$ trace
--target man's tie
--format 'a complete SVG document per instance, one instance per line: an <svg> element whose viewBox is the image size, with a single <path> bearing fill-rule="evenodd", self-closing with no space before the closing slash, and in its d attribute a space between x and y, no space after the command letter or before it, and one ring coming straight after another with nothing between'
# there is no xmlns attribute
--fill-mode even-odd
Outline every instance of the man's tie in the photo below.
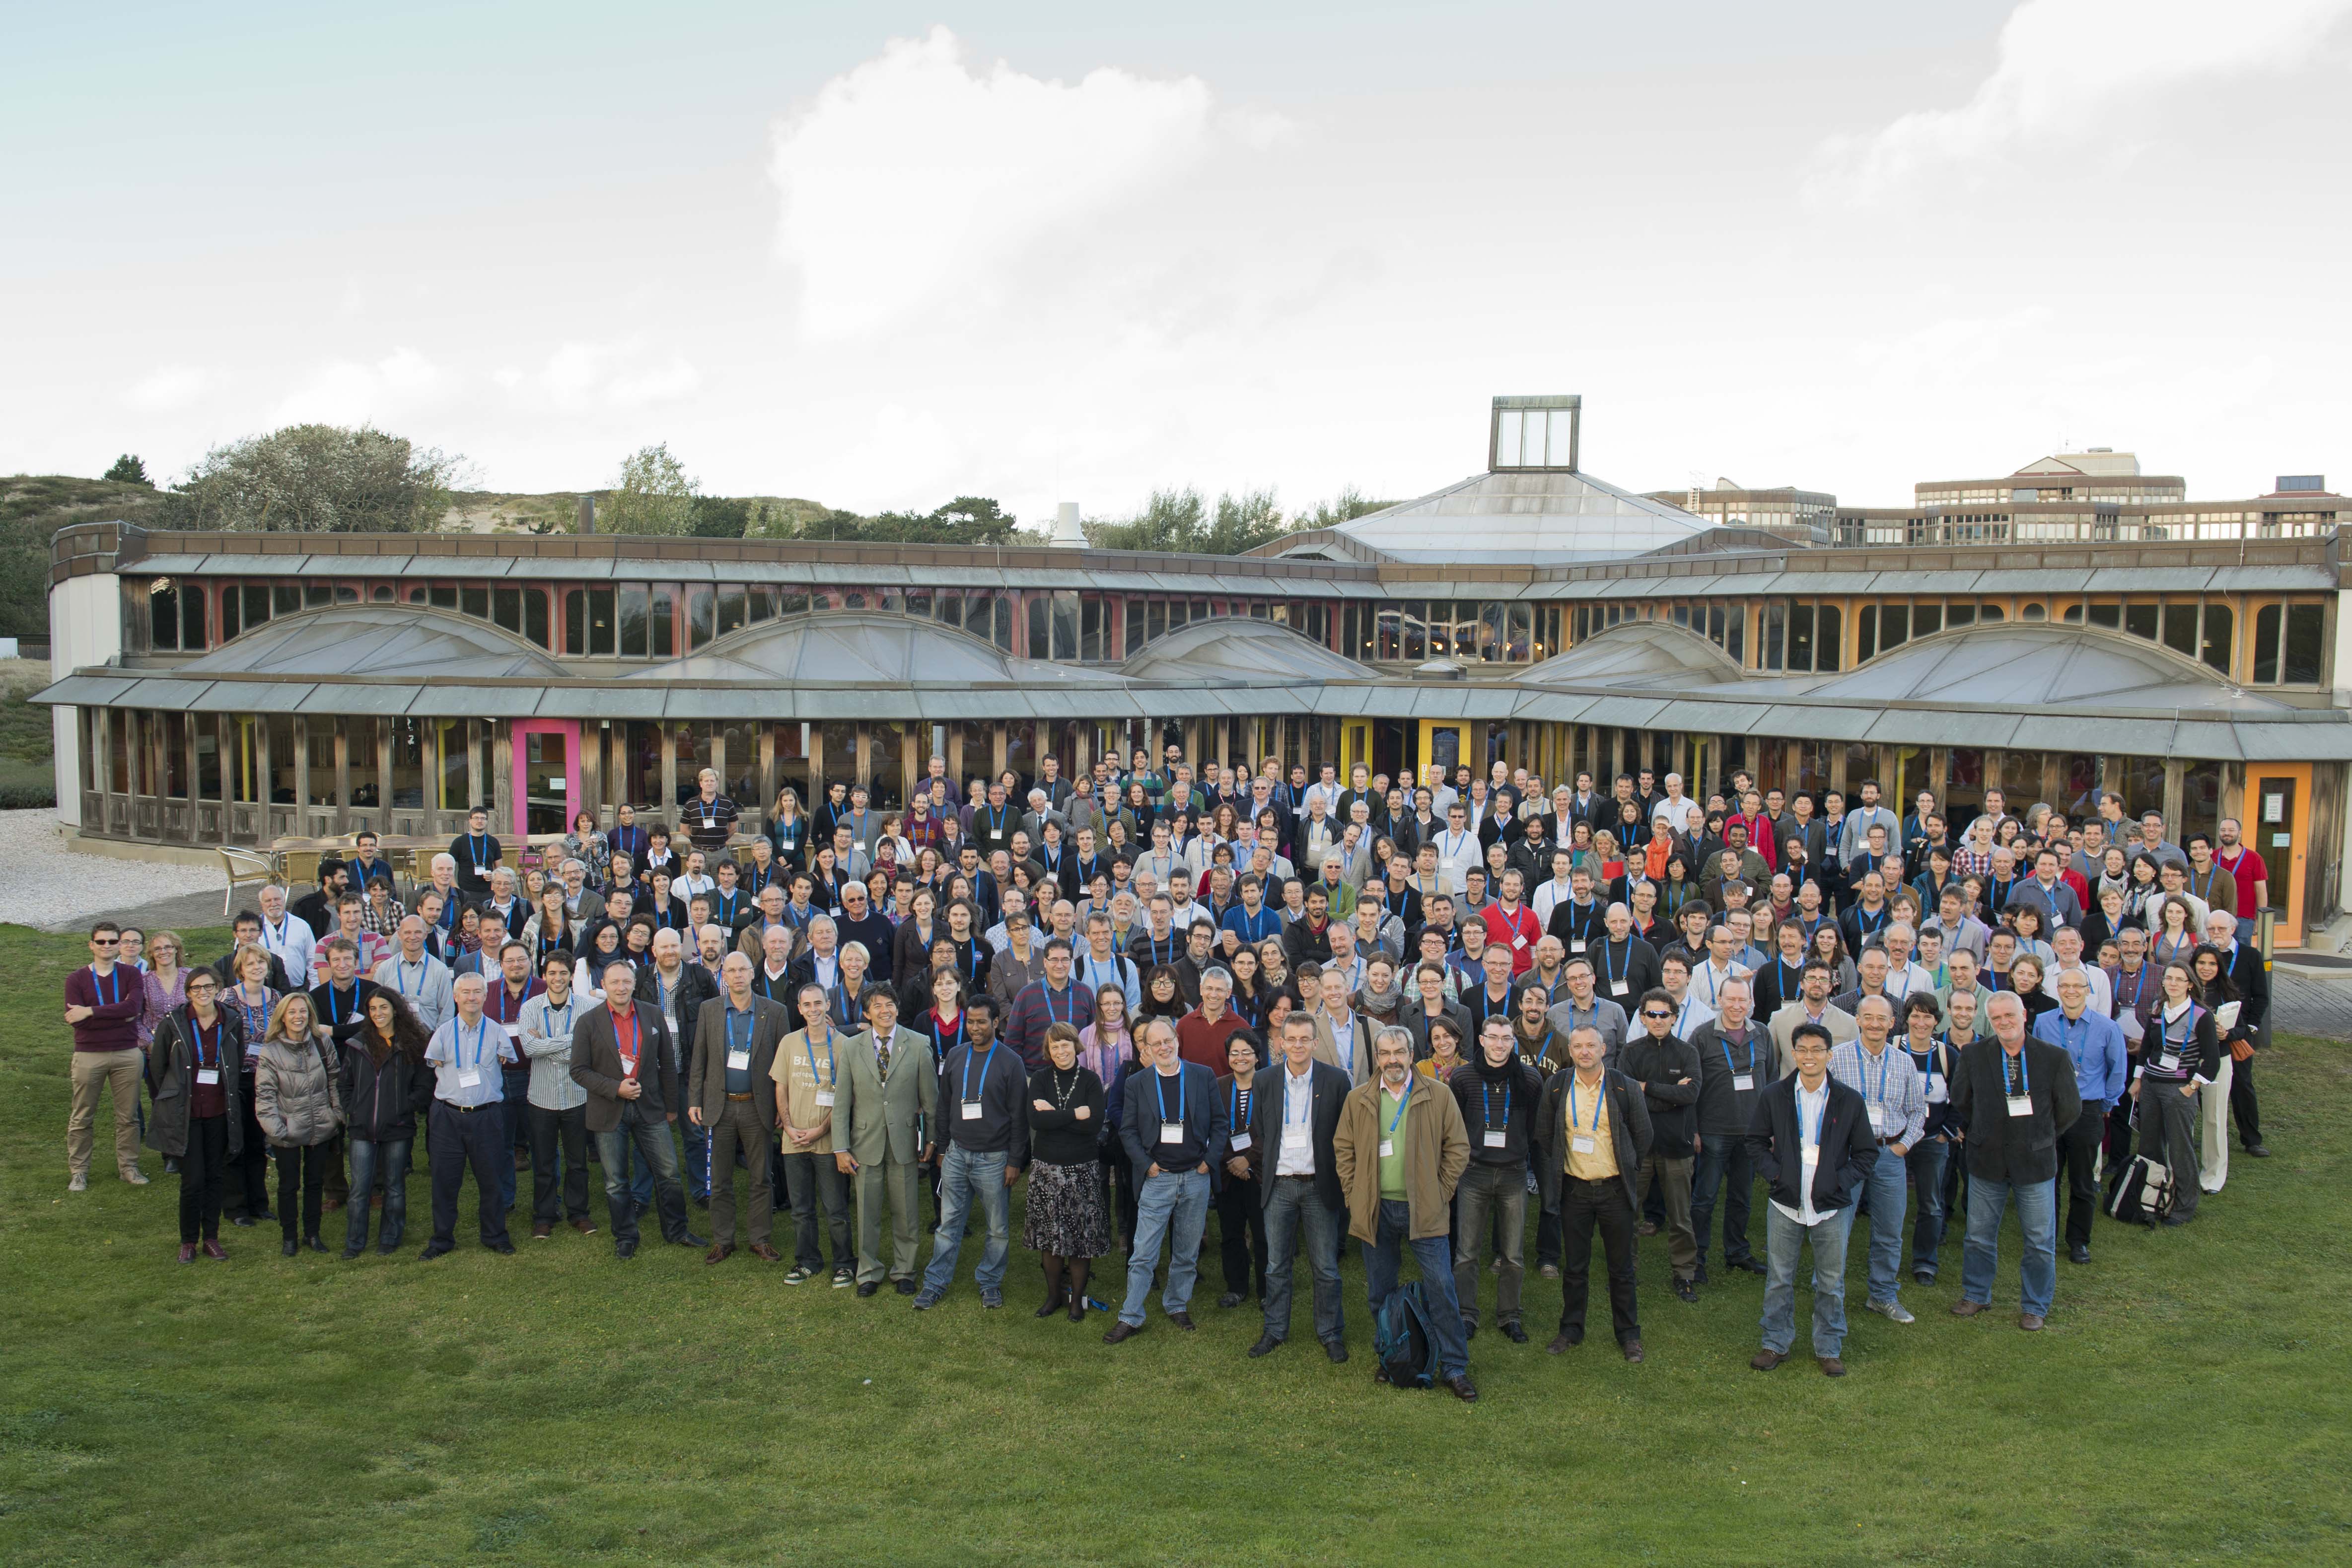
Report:
<svg viewBox="0 0 2352 1568"><path fill-rule="evenodd" d="M879 1077L886 1081L889 1071L890 1058L889 1042L887 1036L877 1033L876 1037L877 1071Z"/></svg>

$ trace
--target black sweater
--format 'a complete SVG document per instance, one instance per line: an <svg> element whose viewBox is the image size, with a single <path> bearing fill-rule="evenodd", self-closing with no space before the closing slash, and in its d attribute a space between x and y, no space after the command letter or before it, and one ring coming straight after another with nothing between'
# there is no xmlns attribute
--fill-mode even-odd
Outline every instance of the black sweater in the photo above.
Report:
<svg viewBox="0 0 2352 1568"><path fill-rule="evenodd" d="M1040 1163L1062 1166L1090 1164L1097 1159L1102 1130L1106 1125L1106 1088L1090 1069L1078 1065L1066 1072L1048 1065L1032 1073L1027 1080L1030 1103L1026 1120L1032 1136L1032 1159ZM1083 1106L1088 1112L1083 1121L1076 1113ZM1039 1110L1037 1101L1060 1109Z"/></svg>
<svg viewBox="0 0 2352 1568"><path fill-rule="evenodd" d="M1544 1086L1538 1071L1515 1052L1500 1068L1487 1068L1482 1059L1457 1067L1448 1080L1461 1110L1469 1139L1471 1163L1515 1169L1525 1168L1529 1157L1530 1134ZM1500 1146L1489 1146L1487 1132L1501 1131L1505 1137Z"/></svg>

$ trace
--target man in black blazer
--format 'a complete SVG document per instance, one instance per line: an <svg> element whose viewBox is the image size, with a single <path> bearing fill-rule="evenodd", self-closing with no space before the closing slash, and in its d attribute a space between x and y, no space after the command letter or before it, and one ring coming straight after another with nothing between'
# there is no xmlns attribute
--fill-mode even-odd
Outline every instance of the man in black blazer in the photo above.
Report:
<svg viewBox="0 0 2352 1568"><path fill-rule="evenodd" d="M736 952L722 962L722 994L703 1003L695 1015L693 1044L684 1089L687 1120L706 1135L709 1157L711 1242L705 1263L721 1263L736 1250L739 1233L735 1206L734 1167L737 1149L743 1152L749 1182L748 1246L752 1255L771 1263L782 1260L772 1246L773 1190L770 1171L779 1118L772 1070L776 1049L792 1027L784 1006L753 992L751 959Z"/></svg>
<svg viewBox="0 0 2352 1568"><path fill-rule="evenodd" d="M1823 1373L1834 1377L1845 1375L1841 1354L1846 1326L1844 1301L1845 1251L1856 1196L1880 1152L1863 1095L1828 1075L1832 1037L1824 1024L1799 1021L1790 1035L1796 1072L1774 1080L1759 1094L1748 1136L1750 1163L1770 1190L1762 1347L1749 1364L1758 1371L1770 1371L1787 1358L1794 1340L1794 1279L1800 1250L1810 1243L1813 1263L1813 1352Z"/></svg>
<svg viewBox="0 0 2352 1568"><path fill-rule="evenodd" d="M1558 1215L1562 1237L1562 1313L1559 1331L1546 1350L1558 1355L1583 1342L1593 1237L1599 1230L1607 1261L1613 1331L1627 1362L1643 1360L1635 1290L1636 1181L1654 1142L1644 1096L1632 1079L1606 1065L1607 1045L1599 1027L1584 1025L1572 1027L1568 1040L1571 1064L1550 1077L1538 1109L1535 1133L1546 1207Z"/></svg>
<svg viewBox="0 0 2352 1568"><path fill-rule="evenodd" d="M2261 953L2249 943L2237 941L2235 916L2225 910L2210 911L2205 923L2206 940L2221 953L2222 971L2234 985L2242 1004L2239 1022L2249 1047L2257 1051L2268 1045L2267 1017L2271 1001L2271 983ZM2263 1159L2270 1154L2261 1134L2251 1055L2246 1059L2224 1064L2229 1079L2226 1098L2246 1154ZM2218 1146L2226 1156L2227 1128L2218 1108L2205 1116L2205 1137L2210 1146ZM2220 1168L2226 1173L2226 1157Z"/></svg>
<svg viewBox="0 0 2352 1568"><path fill-rule="evenodd" d="M1260 1152L1266 1253L1262 1334L1247 1353L1264 1357L1286 1340L1291 1324L1296 1253L1303 1230L1310 1269L1316 1332L1332 1363L1347 1361L1338 1248L1347 1215L1332 1140L1343 1103L1354 1086L1346 1071L1314 1058L1318 1035L1313 1016L1300 1010L1288 1016L1276 1043L1281 1060L1272 1072L1260 1072L1250 1125L1234 1131L1233 1142L1247 1138Z"/></svg>
<svg viewBox="0 0 2352 1568"><path fill-rule="evenodd" d="M1950 1088L1953 1120L1963 1131L1969 1182L1961 1299L1951 1310L1954 1316L1971 1317L1988 1310L1997 1268L2000 1228L2010 1205L2017 1207L2023 1240L2020 1329L2041 1331L2054 1295L2060 1130L2073 1127L2082 1110L2074 1060L2063 1047L2029 1037L2025 1005L2013 992L2000 992L1986 1005L1996 1040L1963 1050Z"/></svg>
<svg viewBox="0 0 2352 1568"><path fill-rule="evenodd" d="M597 1139L617 1258L633 1258L639 1243L638 1215L624 1173L627 1151L634 1147L655 1174L655 1205L666 1242L701 1248L708 1244L688 1231L677 1145L668 1130L680 1101L679 1067L675 1043L657 1006L635 999L637 968L626 959L614 958L599 978L605 1002L584 1016L573 1034L572 1077L586 1092L585 1126Z"/></svg>

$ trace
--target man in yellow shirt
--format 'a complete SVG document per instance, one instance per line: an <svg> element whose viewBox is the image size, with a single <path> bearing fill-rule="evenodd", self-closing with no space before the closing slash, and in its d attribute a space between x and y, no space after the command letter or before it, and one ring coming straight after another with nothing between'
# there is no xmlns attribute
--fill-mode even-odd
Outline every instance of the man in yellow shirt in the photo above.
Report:
<svg viewBox="0 0 2352 1568"><path fill-rule="evenodd" d="M1643 1360L1635 1296L1635 1180L1654 1140L1643 1094L1622 1074L1605 1066L1604 1038L1595 1026L1573 1027L1568 1039L1571 1065L1555 1073L1546 1087L1536 1121L1538 1156L1560 1173L1557 1204L1563 1241L1562 1310L1559 1332L1546 1349L1557 1355L1583 1342L1594 1231L1598 1228L1605 1247L1614 1333L1628 1363Z"/></svg>

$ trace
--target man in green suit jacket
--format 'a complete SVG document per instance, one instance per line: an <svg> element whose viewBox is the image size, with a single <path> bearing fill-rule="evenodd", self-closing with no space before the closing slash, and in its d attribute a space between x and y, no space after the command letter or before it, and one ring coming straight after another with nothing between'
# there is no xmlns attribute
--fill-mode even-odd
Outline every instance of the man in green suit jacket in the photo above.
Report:
<svg viewBox="0 0 2352 1568"><path fill-rule="evenodd" d="M856 1293L861 1299L877 1294L886 1273L880 1245L883 1205L887 1201L891 1215L892 1248L887 1274L899 1295L916 1293L921 1163L930 1157L937 1112L938 1067L927 1038L898 1026L898 999L887 985L870 984L861 997L868 1027L842 1047L845 1061L834 1118L836 1167L854 1180L858 1260Z"/></svg>
<svg viewBox="0 0 2352 1568"><path fill-rule="evenodd" d="M778 1112L771 1070L778 1046L793 1026L784 1006L752 991L752 961L740 952L729 955L721 968L721 994L700 1005L694 1024L688 1079L682 1093L688 1119L709 1133L711 1162L711 1240L705 1263L720 1263L734 1252L740 1231L736 1219L733 1172L738 1147L743 1152L750 1187L749 1251L768 1263L781 1260L772 1245L773 1189L770 1172Z"/></svg>

